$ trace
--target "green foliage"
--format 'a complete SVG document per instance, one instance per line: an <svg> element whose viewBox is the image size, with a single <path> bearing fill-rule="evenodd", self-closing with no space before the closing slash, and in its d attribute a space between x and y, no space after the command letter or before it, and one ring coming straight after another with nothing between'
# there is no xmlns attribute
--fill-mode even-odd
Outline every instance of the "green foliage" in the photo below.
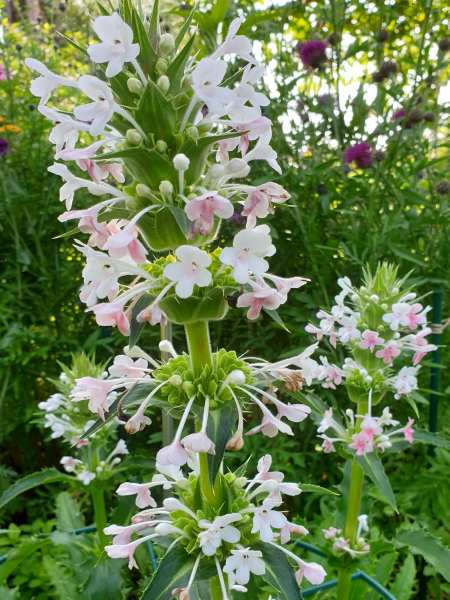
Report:
<svg viewBox="0 0 450 600"><path fill-rule="evenodd" d="M276 591L280 600L301 600L302 596L292 568L285 554L277 548L265 543L261 542L253 547L255 550L261 550L266 567L266 571L263 577Z"/></svg>

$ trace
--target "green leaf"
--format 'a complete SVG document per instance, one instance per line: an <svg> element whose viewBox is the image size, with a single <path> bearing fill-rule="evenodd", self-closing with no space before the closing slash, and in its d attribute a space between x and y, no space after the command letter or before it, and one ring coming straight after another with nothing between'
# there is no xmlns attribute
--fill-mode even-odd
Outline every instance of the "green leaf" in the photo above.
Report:
<svg viewBox="0 0 450 600"><path fill-rule="evenodd" d="M337 496L339 496L339 494L328 489L317 485L300 483L298 485L302 492L315 492L319 493L332 495Z"/></svg>
<svg viewBox="0 0 450 600"><path fill-rule="evenodd" d="M442 447L450 449L450 442L442 438L435 433L420 429L414 429L413 438L414 442L419 442Z"/></svg>
<svg viewBox="0 0 450 600"><path fill-rule="evenodd" d="M55 589L56 594L60 598L69 598L72 600L83 600L84 594L82 595L78 592L76 583L70 575L69 570L64 568L60 563L59 565L52 556L46 554L43 558L43 564L46 574L49 578L52 585Z"/></svg>
<svg viewBox="0 0 450 600"><path fill-rule="evenodd" d="M57 33L65 39L66 41L80 52L86 56L89 57L88 53L86 49L80 46L70 38L67 36L63 34L58 31Z"/></svg>
<svg viewBox="0 0 450 600"><path fill-rule="evenodd" d="M263 554L262 559L265 563L266 567L266 571L263 577L265 581L277 591L277 596L278 600L301 600L302 596L297 581L296 582L294 571L285 554L280 550L266 543L260 542L252 547L252 550L260 550Z"/></svg>
<svg viewBox="0 0 450 600"><path fill-rule="evenodd" d="M56 468L51 467L25 477L19 480L6 490L0 499L0 508L4 507L10 501L22 493L39 486L62 481L75 481L75 478L60 472Z"/></svg>
<svg viewBox="0 0 450 600"><path fill-rule="evenodd" d="M97 0L96 4L97 4L99 10L102 16L110 16L110 12Z"/></svg>
<svg viewBox="0 0 450 600"><path fill-rule="evenodd" d="M201 320L205 321L222 319L225 315L228 309L228 305L223 295L223 291L219 288L213 288L200 298L195 296L185 299L181 299L174 295L163 298L159 303L160 308L164 311L171 322L178 324L185 324L195 322Z"/></svg>
<svg viewBox="0 0 450 600"><path fill-rule="evenodd" d="M136 120L146 134L153 134L155 141L162 140L171 145L176 124L176 112L170 101L165 97L153 81L150 80L147 85L141 98L137 109L134 115Z"/></svg>
<svg viewBox="0 0 450 600"><path fill-rule="evenodd" d="M84 518L75 499L71 497L68 492L61 492L56 499L56 512L58 527L59 530L64 531L72 531L84 527L85 523Z"/></svg>
<svg viewBox="0 0 450 600"><path fill-rule="evenodd" d="M229 402L221 405L219 409L209 412L206 434L212 440L215 445L215 455L208 454L208 473L211 486L214 487L214 483L222 461L226 445L231 436L233 430L238 416L235 402Z"/></svg>
<svg viewBox="0 0 450 600"><path fill-rule="evenodd" d="M170 81L169 93L173 96L175 96L179 94L181 90L181 82L185 72L185 67L195 40L195 33L194 33L180 52L169 66L166 72L166 75Z"/></svg>
<svg viewBox="0 0 450 600"><path fill-rule="evenodd" d="M148 244L153 250L160 251L171 249L175 249L179 246L187 243L186 237L177 222L183 217L169 206L165 206L156 211L145 215L139 220L139 227L141 232Z"/></svg>
<svg viewBox="0 0 450 600"><path fill-rule="evenodd" d="M160 33L159 20L159 0L154 0L153 8L150 19L148 34L149 39L154 50L156 50L159 42Z"/></svg>
<svg viewBox="0 0 450 600"><path fill-rule="evenodd" d="M144 148L132 148L108 153L96 156L100 160L108 160L121 157L134 179L141 183L148 185L151 189L158 189L162 180L168 180L175 184L177 179L175 170L172 164L159 153L157 151Z"/></svg>
<svg viewBox="0 0 450 600"><path fill-rule="evenodd" d="M106 557L101 559L96 566L91 571L86 585L84 591L90 600L118 600L125 597L122 588L124 581L120 567L126 562L122 560L110 559Z"/></svg>
<svg viewBox="0 0 450 600"><path fill-rule="evenodd" d="M188 218L185 211L183 209L173 206L169 206L167 207L174 217L183 235L188 236L192 225L192 223Z"/></svg>
<svg viewBox="0 0 450 600"><path fill-rule="evenodd" d="M408 261L418 265L422 267L428 267L427 263L417 257L409 251L409 252L405 249L401 247L397 246L393 244L390 244L389 247L392 252L396 255Z"/></svg>
<svg viewBox="0 0 450 600"><path fill-rule="evenodd" d="M8 553L6 562L0 566L0 585L4 584L9 576L14 572L23 560L44 546L51 544L51 540L48 538L36 540L26 541L17 548L15 548Z"/></svg>
<svg viewBox="0 0 450 600"><path fill-rule="evenodd" d="M141 295L134 305L132 309L132 314L130 326L129 348L131 349L137 342L146 324L146 321L141 322L137 322L136 318L139 314L142 311L146 308L152 303L155 298L155 296L147 292Z"/></svg>
<svg viewBox="0 0 450 600"><path fill-rule="evenodd" d="M132 3L130 1L131 7L131 26L133 30L134 43L139 43L140 51L137 59L143 71L148 76L152 76L158 57L154 49L151 44L144 25L137 11Z"/></svg>
<svg viewBox="0 0 450 600"><path fill-rule="evenodd" d="M407 558L396 576L395 580L389 590L393 594L397 600L409 600L412 596L416 571L415 562L412 555L408 554Z"/></svg>
<svg viewBox="0 0 450 600"><path fill-rule="evenodd" d="M162 559L156 572L150 584L141 596L141 600L173 600L172 591L176 588L183 588L187 586L193 568L195 563L195 557L188 555L182 545L178 544L173 547ZM195 580L199 581L211 578L216 573L215 569L201 564L197 572Z"/></svg>
<svg viewBox="0 0 450 600"><path fill-rule="evenodd" d="M265 312L278 324L286 331L289 333L291 333L289 329L287 328L282 320L279 316L276 310L267 309L263 308L264 312Z"/></svg>
<svg viewBox="0 0 450 600"><path fill-rule="evenodd" d="M355 456L354 460L361 466L365 474L375 485L391 507L397 512L398 512L393 492L380 459L374 451L369 453L365 453L361 456Z"/></svg>
<svg viewBox="0 0 450 600"><path fill-rule="evenodd" d="M402 545L408 545L412 553L421 555L429 563L434 566L437 571L450 583L450 549L442 545L438 538L432 536L421 529L416 530L409 530L400 532L397 536L395 541Z"/></svg>
<svg viewBox="0 0 450 600"><path fill-rule="evenodd" d="M175 51L177 50L183 39L185 35L188 31L191 23L194 16L197 5L197 3L196 3L186 19L185 22L181 28L175 39L175 48L174 46Z"/></svg>
<svg viewBox="0 0 450 600"><path fill-rule="evenodd" d="M299 391L294 392L290 392L286 389L282 391L284 391L288 394L294 398L300 403L304 404L311 408L314 412L323 416L328 407L319 399L319 398L309 392L305 395Z"/></svg>
<svg viewBox="0 0 450 600"><path fill-rule="evenodd" d="M98 216L98 222L100 223L114 219L120 219L131 220L133 216L133 212L127 209L113 208L108 209L103 212Z"/></svg>
<svg viewBox="0 0 450 600"><path fill-rule="evenodd" d="M124 72L120 72L119 74L113 77L109 78L111 88L116 95L119 99L120 103L129 106L133 106L137 96L133 94L128 88L127 84L128 78ZM124 123L121 128L124 134L130 127L130 123ZM116 123L120 120L116 119Z"/></svg>

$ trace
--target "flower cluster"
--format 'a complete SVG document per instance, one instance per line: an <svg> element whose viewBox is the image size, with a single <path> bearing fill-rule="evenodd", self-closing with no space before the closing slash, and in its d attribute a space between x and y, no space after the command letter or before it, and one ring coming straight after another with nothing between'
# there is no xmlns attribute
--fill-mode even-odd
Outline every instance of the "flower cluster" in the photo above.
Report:
<svg viewBox="0 0 450 600"><path fill-rule="evenodd" d="M269 454L259 460L257 476L250 480L241 473L220 476L220 488L222 496L217 498L219 512L197 494L200 474L197 454L190 453L189 465L192 471L186 476L179 468L157 465L158 474L148 484L124 483L117 490L118 495L136 495L136 505L143 510L132 518L132 524L128 526L111 525L104 530L105 534L114 536L112 545L105 548L111 558L129 558L129 568L138 567L133 555L137 547L148 540L159 541L170 549L179 544L185 547L188 554L195 557L195 564L186 587L174 589L171 594L187 600L199 567L208 564L216 569L221 583L223 599L227 600L231 590L245 591L251 574L264 575L266 570L264 559L264 547L270 546L291 558L297 568L296 578L300 585L303 577L312 583L321 583L326 574L323 568L315 563L307 563L283 546L290 541L292 534L307 535L308 531L302 526L289 522L284 513L278 510L282 503L282 495L296 496L301 493L301 487L293 483L285 483L283 473L270 471L272 459ZM163 505L159 508L150 491L159 486L172 490L176 496L163 500Z"/></svg>
<svg viewBox="0 0 450 600"><path fill-rule="evenodd" d="M94 30L102 42L89 45L87 52L93 61L106 66L105 75L109 82L85 74L75 81L53 73L37 60L28 58L25 63L41 75L32 82L31 92L40 98L39 111L56 124L49 138L56 147L56 162L48 170L64 179L59 198L66 203L67 211L59 217L61 221L76 220L80 231L89 235L88 244L77 242L76 248L85 255L84 284L79 297L95 315L99 325L117 326L123 335L130 335L130 320L164 325L167 318L177 323L185 324L192 305L184 299L216 299L216 308L207 314L208 320L222 318L228 308L223 290L239 295L237 307L248 308L248 319L256 319L262 309L273 311L286 301L289 290L303 285L308 281L298 276L287 280L269 274L268 258L275 252L268 225L257 225L258 220L274 212L274 206L287 201L291 197L279 184L269 182L256 187L234 183L233 179L247 177L252 160L265 160L280 173L275 151L270 147L272 123L260 111L270 100L255 88L265 70L251 54L251 42L244 36L237 34L243 19L237 18L231 23L226 39L212 56L203 58L194 67L184 51L177 54L173 37L167 33L160 36L155 67L151 70L138 31L118 14L95 19ZM242 209L242 215L247 217L247 229L234 236L233 245L211 253L197 247L212 241L217 234L220 220L231 218L236 205ZM74 107L72 116L47 105L54 90L62 86L71 86L91 100ZM222 58L227 55L237 56L247 62L239 83L227 87L224 83L227 64ZM87 209L71 210L76 190L83 188L106 199ZM148 258L149 249L174 251L158 269ZM206 157L215 146L217 162L202 173ZM78 137L89 134L96 139L91 145L77 147ZM70 170L64 162L72 162L89 177L83 177ZM124 187L124 165L133 177L132 184ZM132 308L139 300L141 308L138 315L132 315Z"/></svg>
<svg viewBox="0 0 450 600"><path fill-rule="evenodd" d="M63 456L60 462L66 472L75 475L84 485L88 485L95 479L105 479L110 477L121 460L120 456L129 454L125 441L121 439L117 441L116 431L119 420L115 419L111 420L104 428L91 434L86 433L91 429L95 422L92 418L91 409L87 402L72 403L73 397L82 394L80 386L75 382L96 381L98 386L110 387L105 382L109 372L103 370L103 365L98 366L83 353L73 359L71 368L64 368L56 384L58 391L50 396L47 400L37 404L40 411L38 419L46 428L51 428L51 439L62 438L65 442L75 446L75 456L69 455ZM105 398L106 410L116 400L117 394L109 389ZM87 374L85 377L79 378L80 373Z"/></svg>
<svg viewBox="0 0 450 600"><path fill-rule="evenodd" d="M427 353L436 350L436 346L428 343L425 337L432 331L427 325L426 313L431 309L416 301L416 294L409 289L401 289L405 282L396 280L396 269L387 265L381 265L373 277L367 272L363 286L355 289L348 278L337 280L343 291L334 299L336 303L329 312L321 310L316 314L320 320L318 325L311 324L306 327L307 331L316 335L318 340L326 337L335 349L339 340L350 352L352 357L347 357L341 366L330 363L327 357L320 356L321 364L314 375L316 382L320 382L324 388L334 389L341 384L345 385L350 399L364 412L355 416L352 410L346 411L345 426L338 421L330 408L318 429L321 434L331 427L336 435L332 438L322 435L325 452L334 452L333 441L343 441L359 455L376 449L383 451L392 445L392 436L402 433L407 441L412 442L412 419L402 428L386 433L383 428L397 425L387 406L379 417L372 415L372 407L379 403L387 393L393 391L395 399L405 398L414 405L414 391L418 388L417 377L420 362ZM412 364L404 365L405 359L412 353ZM394 362L404 364L397 372Z"/></svg>
<svg viewBox="0 0 450 600"><path fill-rule="evenodd" d="M243 412L247 403L252 402L260 408L263 416L262 422L246 434L250 435L260 432L269 437L274 437L280 432L293 436L293 431L287 422L298 423L304 420L310 412L310 408L302 404L285 403L278 399L271 382L277 380L282 382L291 392L301 389L304 382L311 383L313 374L318 368L318 364L310 357L317 345L311 346L301 354L275 363L269 363L255 359L251 362L239 359L234 352L228 352L224 349L212 354L212 364L204 366L200 373L195 373L189 354L178 355L170 342L162 341L159 349L173 356L166 362L158 362L137 346L124 348L126 354L117 356L109 369L110 376L98 379L91 377L78 378L71 396L73 401L88 400L88 408L102 419L110 408L109 398L119 390L126 390L120 398L120 407L128 409L139 401L139 407L133 415L122 413L119 418L126 420L125 428L131 435L141 430L152 421L145 413L147 408L153 405L162 406L180 421L173 442L158 452L157 460L163 466L183 466L188 460L187 450L214 454L214 445L207 435L207 428L211 410L215 410L229 403L237 416L238 426L228 443L227 448L237 450L243 447L244 420ZM200 430L182 438L189 416L196 418L201 424ZM270 409L270 405L275 408L276 414ZM115 410L120 409L116 401Z"/></svg>
<svg viewBox="0 0 450 600"><path fill-rule="evenodd" d="M327 529L323 529L322 531L328 550L335 555L340 556L347 554L354 558L367 554L370 550L370 546L369 545L361 534L364 532L369 532L369 519L367 514L358 515L358 526L356 534L356 542L352 548L349 540L342 536L342 530L334 527L330 527Z"/></svg>

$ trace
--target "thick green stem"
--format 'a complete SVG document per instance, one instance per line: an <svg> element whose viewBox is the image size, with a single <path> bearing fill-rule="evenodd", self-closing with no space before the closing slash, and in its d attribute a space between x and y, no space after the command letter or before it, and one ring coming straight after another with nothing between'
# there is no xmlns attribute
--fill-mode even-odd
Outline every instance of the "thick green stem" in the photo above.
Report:
<svg viewBox="0 0 450 600"><path fill-rule="evenodd" d="M355 543L358 525L358 519L361 500L364 477L363 469L355 462L352 462L351 479L347 516L344 534L345 539L349 541L351 546ZM338 577L337 600L349 600L351 580L351 573L340 571ZM363 416L368 412L368 405L367 401L357 403L357 414ZM356 426L356 432L361 432L361 426L362 418L358 418Z"/></svg>
<svg viewBox="0 0 450 600"><path fill-rule="evenodd" d="M97 531L99 542L102 548L109 544L109 538L103 533L103 529L107 526L107 518L105 501L104 497L104 493L102 489L93 489L91 493L93 503L94 511L94 517L95 523L97 527Z"/></svg>
<svg viewBox="0 0 450 600"><path fill-rule="evenodd" d="M200 374L204 366L205 365L211 365L211 353L210 348L208 327L207 322L201 321L190 324L187 324L185 327L191 360L195 375Z"/></svg>

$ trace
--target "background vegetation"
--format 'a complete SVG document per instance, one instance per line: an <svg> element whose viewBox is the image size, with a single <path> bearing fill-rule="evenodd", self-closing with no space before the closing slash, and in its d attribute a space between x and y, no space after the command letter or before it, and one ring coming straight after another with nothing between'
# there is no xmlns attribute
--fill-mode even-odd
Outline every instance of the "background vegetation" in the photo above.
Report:
<svg viewBox="0 0 450 600"><path fill-rule="evenodd" d="M279 181L293 196L269 221L278 252L270 262L279 275L298 274L312 279L308 286L292 292L289 302L278 310L290 333L277 326L266 316L251 324L239 310L230 310L228 317L211 329L213 345L274 359L293 353L310 342L303 326L338 293L336 278L346 275L357 282L366 263L371 267L383 260L399 263L402 276L413 269L411 279L424 295L443 292L443 316L449 316L450 195L439 182L450 181L448 129L450 116L449 53L438 49L448 32L450 7L443 1L356 2L343 0L292 2L282 4L219 1L200 4L201 52L210 53L225 25L242 9L247 18L243 32L255 40L255 54L270 67L265 83L273 101L265 114L274 121L274 143L284 175L278 176L264 163L259 166L258 181ZM81 262L57 217L63 210L58 201L59 180L46 171L52 160L52 149L47 140L50 124L36 111L37 101L27 90L33 75L22 65L25 56L35 56L56 72L74 76L87 71L83 58L58 32L67 34L82 46L90 39L91 16L98 13L94 3L39 3L39 10L16 7L2 23L0 76L0 137L8 142L8 151L0 160L0 492L16 479L45 466L58 465L63 449L33 422L37 404L53 391L50 380L62 371L57 362L70 363L71 354L84 350L102 361L121 350L125 340L114 330L98 328L78 303ZM401 511L397 516L371 491L366 501L374 507L379 531L413 522L439 536L450 546L450 517L448 510L450 455L442 449L433 457L416 448L390 460L388 468ZM71 530L63 515L74 498L58 495L57 485L28 493L1 514L0 526L10 530L0 541L5 550L36 541L32 535ZM285 464L286 478L333 486L341 480L343 464L317 450L313 430L307 422L293 439L270 445L277 465ZM58 563L53 545L44 545L33 553L0 582L9 588L12 598L67 598L56 583L70 570L70 555ZM399 599L418 597L447 598L450 586L427 565L424 576L421 561L400 549L379 568ZM327 499L308 496L294 501L287 509L305 519L312 532L323 517L331 518L333 508ZM312 39L328 40L329 60L319 69L306 69L299 59L298 45ZM346 149L364 140L383 154L365 170L345 163ZM439 431L450 433L448 356L442 352ZM162 25L167 30L185 18L188 6L167 2ZM421 424L428 422L429 360L421 370ZM157 435L134 436L130 446L147 455L159 440ZM267 440L256 435L246 442L255 459L267 450ZM160 331L147 327L140 344L155 352ZM88 501L80 497L84 513L77 525L91 523L93 513ZM387 60L395 62L396 72L377 82ZM129 598L138 585L135 579L119 583ZM185 344L182 332L174 328L174 344L181 350ZM368 589L357 585L354 599L364 597ZM429 577L429 596L419 596L424 587L424 577ZM229 233L240 225L238 216L229 223ZM144 575L151 573L151 563L144 557ZM333 348L322 346L322 352L333 358ZM399 109L405 110L404 118L392 118ZM448 330L444 330L441 343L448 341ZM339 404L339 391L332 400Z"/></svg>

